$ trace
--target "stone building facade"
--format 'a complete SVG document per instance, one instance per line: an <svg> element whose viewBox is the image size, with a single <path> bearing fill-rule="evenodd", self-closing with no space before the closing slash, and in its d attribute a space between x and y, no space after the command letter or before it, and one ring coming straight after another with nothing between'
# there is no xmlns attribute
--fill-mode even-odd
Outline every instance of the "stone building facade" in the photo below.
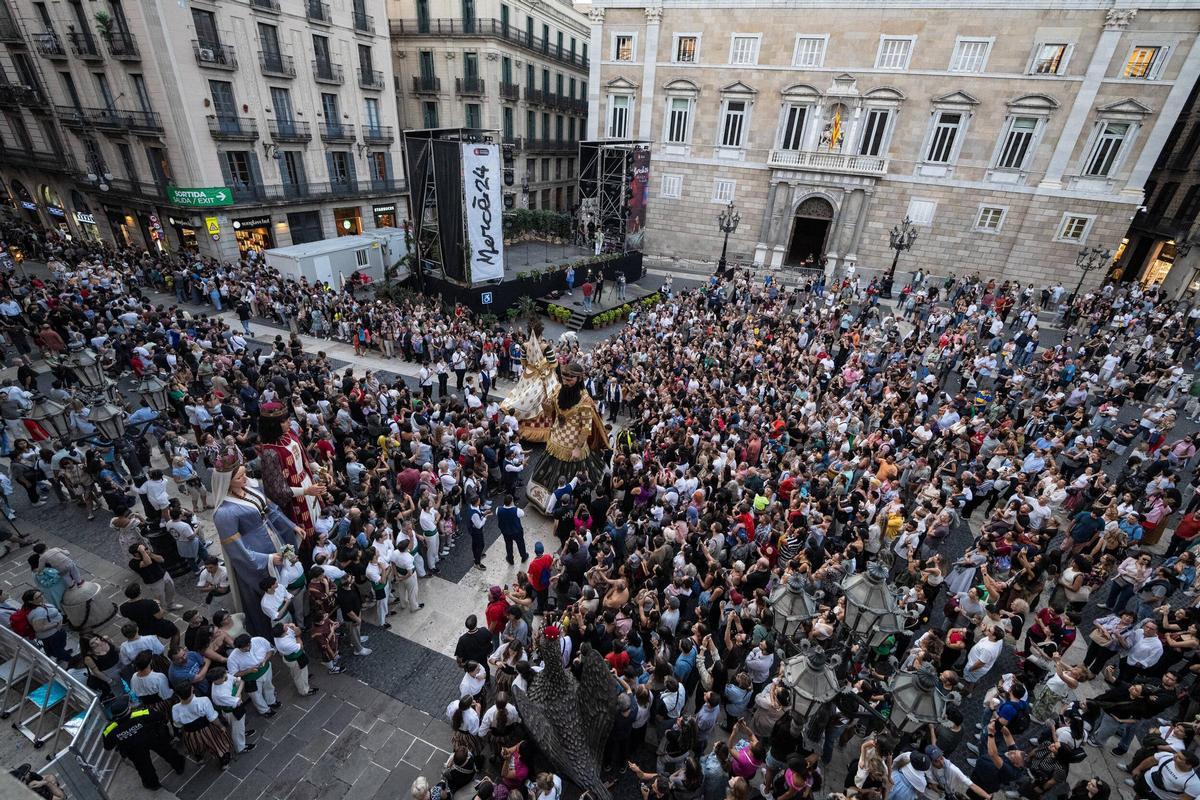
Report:
<svg viewBox="0 0 1200 800"><path fill-rule="evenodd" d="M404 128L480 128L495 131L508 146L504 192L506 209L523 208L568 211L576 202L578 144L586 129L589 70L589 30L586 17L565 0L388 0L400 117Z"/></svg>
<svg viewBox="0 0 1200 800"><path fill-rule="evenodd" d="M22 220L77 236L170 251L193 246L203 254L232 260L247 252L403 224L407 210L384 0L198 0L182 5L105 0L44 3L31 0L0 0L0 197Z"/></svg>
<svg viewBox="0 0 1200 800"><path fill-rule="evenodd" d="M907 216L919 227L916 245L901 261L900 274L921 266L935 274L978 272L1036 283L1071 280L1076 253L1084 246L1116 247L1143 199L1143 188L1200 71L1200 2L1101 0L867 0L757 0L745 4L718 0L595 0L591 12L590 137L648 140L653 150L646 251L678 257L713 260L722 245L715 218L726 203L735 202L742 222L730 239L730 257L773 267L823 264L831 274L857 269L869 276L891 263L888 231Z"/></svg>

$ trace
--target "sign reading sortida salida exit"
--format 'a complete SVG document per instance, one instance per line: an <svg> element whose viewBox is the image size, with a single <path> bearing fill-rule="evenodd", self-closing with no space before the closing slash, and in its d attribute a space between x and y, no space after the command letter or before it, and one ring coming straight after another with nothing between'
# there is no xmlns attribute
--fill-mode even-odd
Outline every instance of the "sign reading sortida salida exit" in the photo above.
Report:
<svg viewBox="0 0 1200 800"><path fill-rule="evenodd" d="M167 192L169 202L175 205L189 207L212 207L227 206L233 204L233 194L231 190L225 187L168 187Z"/></svg>

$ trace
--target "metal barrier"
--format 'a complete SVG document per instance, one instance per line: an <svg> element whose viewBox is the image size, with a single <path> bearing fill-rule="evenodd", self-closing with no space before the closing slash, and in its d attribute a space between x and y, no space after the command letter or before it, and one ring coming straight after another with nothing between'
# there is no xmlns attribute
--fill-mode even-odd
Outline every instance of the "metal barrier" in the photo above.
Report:
<svg viewBox="0 0 1200 800"><path fill-rule="evenodd" d="M119 760L117 751L104 751L102 736L107 721L97 694L72 676L37 646L5 627L0 625L0 685L0 718L12 720L12 728L28 738L35 750L47 749L48 766L41 768L34 764L35 771L57 775L72 800L106 797L105 790L111 781Z"/></svg>

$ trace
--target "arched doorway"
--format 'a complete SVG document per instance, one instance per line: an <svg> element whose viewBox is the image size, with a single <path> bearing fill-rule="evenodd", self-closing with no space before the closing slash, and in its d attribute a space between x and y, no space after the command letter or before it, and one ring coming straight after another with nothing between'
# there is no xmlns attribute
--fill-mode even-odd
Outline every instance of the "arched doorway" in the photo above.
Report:
<svg viewBox="0 0 1200 800"><path fill-rule="evenodd" d="M802 201L796 209L786 260L786 265L818 267L825 252L825 243L834 215L834 209L831 203L823 197L813 196Z"/></svg>

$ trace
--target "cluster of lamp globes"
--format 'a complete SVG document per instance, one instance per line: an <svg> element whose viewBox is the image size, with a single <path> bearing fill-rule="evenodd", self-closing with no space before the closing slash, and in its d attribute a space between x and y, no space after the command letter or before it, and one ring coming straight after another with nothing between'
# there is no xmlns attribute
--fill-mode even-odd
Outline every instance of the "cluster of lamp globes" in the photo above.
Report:
<svg viewBox="0 0 1200 800"><path fill-rule="evenodd" d="M106 440L116 441L125 434L126 409L116 403L116 385L104 373L103 364L92 350L75 344L66 355L47 359L55 369L66 368L72 373L78 388L78 395L88 406L87 419ZM72 434L67 405L35 392L32 410L25 416L56 437L69 440ZM146 372L132 388L156 413L163 414L169 406L167 395L169 386L152 372Z"/></svg>
<svg viewBox="0 0 1200 800"><path fill-rule="evenodd" d="M798 575L793 575L790 580L777 586L767 598L773 613L772 623L778 640L796 652L783 662L781 672L782 682L790 689L793 715L806 719L822 706L842 697L853 700L854 696L835 670L844 661L838 653L831 654L803 638L797 645L795 636L802 624L819 613L818 600L806 592ZM883 645L888 638L902 632L915 613L899 606L894 588L888 584L888 567L873 561L866 571L847 576L840 585L846 601L842 627L843 637L830 640L873 648ZM960 699L957 693L943 691L936 672L930 664L916 670L897 670L887 683L893 706L886 722L902 733L912 733L924 726L944 721L946 708Z"/></svg>

